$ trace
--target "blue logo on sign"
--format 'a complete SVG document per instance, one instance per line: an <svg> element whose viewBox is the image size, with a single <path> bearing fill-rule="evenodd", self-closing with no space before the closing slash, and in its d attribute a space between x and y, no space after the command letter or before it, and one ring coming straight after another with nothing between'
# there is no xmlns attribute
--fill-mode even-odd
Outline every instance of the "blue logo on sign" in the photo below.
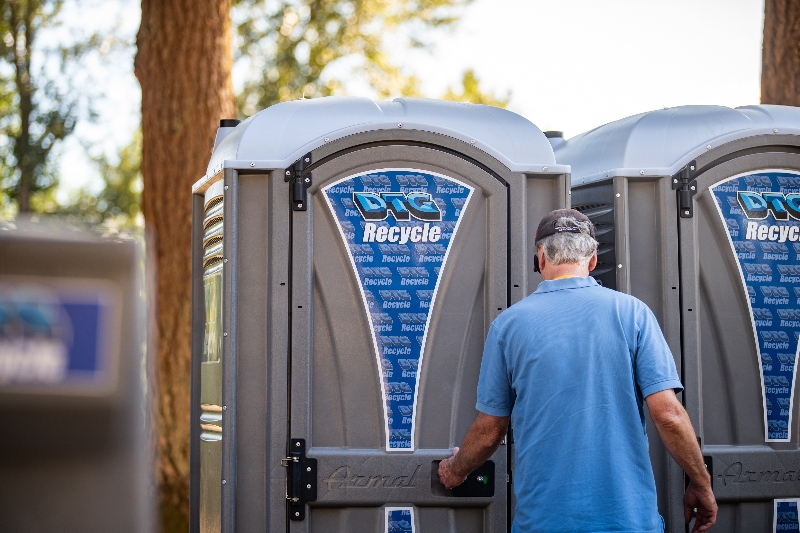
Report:
<svg viewBox="0 0 800 533"><path fill-rule="evenodd" d="M800 532L800 524L798 518L798 499L782 499L780 500L775 500L773 529L777 532L784 532L795 533Z"/></svg>
<svg viewBox="0 0 800 533"><path fill-rule="evenodd" d="M784 171L771 171L732 178L711 187L739 264L751 312L760 362L764 400L766 441L790 441L792 402L800 325L797 309L800 304L800 271L796 262L800 259L800 176Z"/></svg>
<svg viewBox="0 0 800 533"><path fill-rule="evenodd" d="M28 281L0 280L0 386L47 388L58 388L65 386L82 389L104 387L108 377L108 354L102 342L106 333L111 298L107 291L99 287L88 287L82 290L61 290L45 284Z"/></svg>
<svg viewBox="0 0 800 533"><path fill-rule="evenodd" d="M414 533L413 518L413 508L386 508L386 533Z"/></svg>
<svg viewBox="0 0 800 533"><path fill-rule="evenodd" d="M384 192L379 193L367 192L353 192L353 202L365 220L383 220L387 218L390 211L396 220L408 221L412 217L420 220L435 221L441 220L441 212L429 193L414 192L410 193Z"/></svg>
<svg viewBox="0 0 800 533"><path fill-rule="evenodd" d="M419 372L425 354L425 341L439 279L460 219L474 189L451 178L416 170L391 169L369 172L349 177L327 186L323 190L340 229L360 284L372 330L386 409L387 450L405 451L414 450L415 408Z"/></svg>
<svg viewBox="0 0 800 533"><path fill-rule="evenodd" d="M744 211L745 216L749 219L753 219L757 220L764 219L771 213L776 220L788 220L790 215L795 219L800 219L800 194L794 193L786 195L779 192L764 192L760 193L740 190L737 194L738 198L738 202Z"/></svg>

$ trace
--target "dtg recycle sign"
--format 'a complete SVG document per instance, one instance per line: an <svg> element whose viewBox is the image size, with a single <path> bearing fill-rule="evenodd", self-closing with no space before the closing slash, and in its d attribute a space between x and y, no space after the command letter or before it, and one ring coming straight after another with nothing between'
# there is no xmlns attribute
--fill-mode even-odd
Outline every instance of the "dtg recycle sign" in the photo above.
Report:
<svg viewBox="0 0 800 533"><path fill-rule="evenodd" d="M322 188L349 253L370 322L385 408L387 451L408 451L414 449L416 404L419 374L422 365L430 319L435 302L439 281L461 218L473 191L472 187L448 177L430 172L411 169L382 169L350 176Z"/></svg>
<svg viewBox="0 0 800 533"><path fill-rule="evenodd" d="M776 442L789 441L791 436L791 417L800 324L800 174L783 170L767 170L733 177L711 187L738 263L750 308L762 379L765 419L765 440Z"/></svg>

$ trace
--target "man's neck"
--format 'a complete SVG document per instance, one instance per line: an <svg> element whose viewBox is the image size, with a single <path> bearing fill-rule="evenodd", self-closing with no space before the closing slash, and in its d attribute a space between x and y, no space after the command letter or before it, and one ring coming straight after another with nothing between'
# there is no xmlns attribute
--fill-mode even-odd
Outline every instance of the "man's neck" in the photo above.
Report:
<svg viewBox="0 0 800 533"><path fill-rule="evenodd" d="M587 277L589 273L588 267L575 263L565 263L567 264L555 265L548 265L542 272L542 276L543 280L554 280L559 278L578 277Z"/></svg>

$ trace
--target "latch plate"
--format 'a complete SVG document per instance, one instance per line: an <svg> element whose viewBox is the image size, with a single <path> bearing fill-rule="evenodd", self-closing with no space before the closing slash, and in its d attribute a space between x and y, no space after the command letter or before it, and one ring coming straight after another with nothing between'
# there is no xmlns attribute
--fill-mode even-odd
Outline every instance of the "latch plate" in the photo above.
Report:
<svg viewBox="0 0 800 533"><path fill-rule="evenodd" d="M697 183L694 177L696 173L697 166L696 161L693 160L674 175L672 179L672 188L677 191L677 203L680 218L693 218L693 197L697 191Z"/></svg>
<svg viewBox="0 0 800 533"><path fill-rule="evenodd" d="M714 478L713 471L713 457L709 455L704 455L703 458L705 467L708 472L711 479L712 490L713 488L713 482Z"/></svg>
<svg viewBox="0 0 800 533"><path fill-rule="evenodd" d="M703 455L703 459L705 468L709 475L711 479L711 483L712 489L714 484L713 465L713 456L709 455ZM684 471L684 490L687 488L691 480L688 475Z"/></svg>
<svg viewBox="0 0 800 533"><path fill-rule="evenodd" d="M467 479L460 485L452 489L452 495L455 497L493 497L495 493L495 465L494 461L489 460L468 475Z"/></svg>
<svg viewBox="0 0 800 533"><path fill-rule="evenodd" d="M309 152L290 167L285 170L284 181L290 183L290 195L293 211L307 211L307 190L312 184L312 174L310 171L304 173L305 169L311 164L312 160L311 152Z"/></svg>
<svg viewBox="0 0 800 533"><path fill-rule="evenodd" d="M281 465L287 468L287 482L286 489L287 511L289 519L293 521L301 521L305 519L305 502L317 500L317 459L307 458L305 454L306 450L304 439L291 439L288 457L281 460Z"/></svg>

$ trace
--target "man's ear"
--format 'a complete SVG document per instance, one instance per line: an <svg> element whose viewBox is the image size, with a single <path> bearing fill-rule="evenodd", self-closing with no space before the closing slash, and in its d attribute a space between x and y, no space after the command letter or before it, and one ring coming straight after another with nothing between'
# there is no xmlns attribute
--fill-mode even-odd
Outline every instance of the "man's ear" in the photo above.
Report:
<svg viewBox="0 0 800 533"><path fill-rule="evenodd" d="M594 270L597 264L597 252L595 251L588 264L588 268L589 272L590 272Z"/></svg>

